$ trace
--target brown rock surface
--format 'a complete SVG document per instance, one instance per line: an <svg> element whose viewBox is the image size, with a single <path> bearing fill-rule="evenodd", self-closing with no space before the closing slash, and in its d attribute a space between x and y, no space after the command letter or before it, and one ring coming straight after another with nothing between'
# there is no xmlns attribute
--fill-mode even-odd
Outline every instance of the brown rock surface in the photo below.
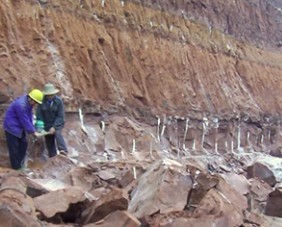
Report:
<svg viewBox="0 0 282 227"><path fill-rule="evenodd" d="M266 206L265 213L270 216L282 217L282 189L280 188L278 188L271 192L268 197Z"/></svg>
<svg viewBox="0 0 282 227"><path fill-rule="evenodd" d="M137 227L141 226L141 223L132 215L126 211L119 211L119 210L112 213L107 216L102 220L93 224L84 225L87 227L109 227L114 226L133 227Z"/></svg>
<svg viewBox="0 0 282 227"><path fill-rule="evenodd" d="M53 217L56 213L63 212L65 212L71 204L73 204L87 200L86 199L86 198L83 191L79 188L73 187L67 187L69 188L59 190L42 195L37 197L33 199L36 209L41 212L44 216L45 217L49 218Z"/></svg>
<svg viewBox="0 0 282 227"><path fill-rule="evenodd" d="M68 156L59 155L51 159L37 157L38 151L44 152L43 141L29 144L27 164L28 168L20 172L4 169L9 163L4 131L0 131L0 201L3 205L0 214L1 221L12 221L12 225L37 226L41 217L41 224L48 226L71 226L81 223L97 226L121 225L144 226L279 226L282 222L275 218L265 218L265 206L270 215L279 215L281 195L279 187L281 180L281 161L268 155L280 156L278 148L282 146L281 119L281 65L282 5L279 0L262 1L188 0L164 1L76 0L70 1L48 0L36 0L16 1L0 1L0 121L1 125L8 102L34 87L41 88L47 82L53 82L60 90L66 108L66 122L64 134L69 150ZM9 182L18 188L1 190ZM58 203L58 209L49 203ZM36 211L46 215L35 216ZM31 210L29 217L26 209ZM34 209L32 199L36 204Z"/></svg>
<svg viewBox="0 0 282 227"><path fill-rule="evenodd" d="M48 80L54 82L60 89L70 108L88 103L88 109L95 103L106 107L114 103L117 107L126 105L135 108L148 107L154 110L175 114L179 113L186 114L188 110L228 113L244 111L255 114L266 111L273 114L282 109L278 91L282 88L278 78L280 71L280 52L255 47L252 43L258 43L270 39L274 47L277 42L279 27L274 27L274 21L280 19L279 9L270 3L259 5L246 3L242 1L227 3L221 0L197 3L189 1L185 7L180 1L172 5L167 1L159 3L164 11L146 1L144 5L136 1L126 1L123 7L119 0L112 1L103 7L101 2L81 1L74 1L67 4L59 1L49 1L43 5L34 0L2 3L0 7L2 20L1 27L2 34L1 43L1 78L8 94L13 97L35 86L40 87ZM235 39L232 35L248 39L250 43ZM238 19L237 14L243 15Z"/></svg>
<svg viewBox="0 0 282 227"><path fill-rule="evenodd" d="M182 166L176 166L176 171L173 167L174 163L167 160L155 162L147 172L142 175L139 181L137 188L133 192L132 199L129 205L129 211L139 218L147 215L151 215L157 212L163 213L167 213L175 211L182 211L187 203L188 194L192 187L192 180L190 175L176 172Z"/></svg>
<svg viewBox="0 0 282 227"><path fill-rule="evenodd" d="M35 206L33 202L32 198L26 195L26 189L24 183L18 178L14 177L10 177L5 179L1 184L0 191L0 221L1 225L4 225L8 227L19 226L27 227L30 226L38 227L42 225L37 218Z"/></svg>
<svg viewBox="0 0 282 227"><path fill-rule="evenodd" d="M86 208L82 214L82 217L80 221L83 225L96 222L102 219L111 213L112 213L118 210L127 210L128 206L128 201L125 197L124 199L123 191L119 189L115 188L110 188L112 189L106 190L105 189L106 193L100 195L99 199L94 201L88 205L87 210Z"/></svg>
<svg viewBox="0 0 282 227"><path fill-rule="evenodd" d="M265 181L267 183L271 186L274 186L276 183L281 181L282 177L282 171L281 166L282 162L280 158L272 157L258 157L254 162L254 163L247 168L248 177L254 178L256 177L261 180Z"/></svg>

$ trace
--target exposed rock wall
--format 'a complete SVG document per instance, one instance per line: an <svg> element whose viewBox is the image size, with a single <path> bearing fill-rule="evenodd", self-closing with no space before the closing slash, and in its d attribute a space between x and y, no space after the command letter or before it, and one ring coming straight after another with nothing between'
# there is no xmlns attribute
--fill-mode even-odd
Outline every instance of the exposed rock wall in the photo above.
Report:
<svg viewBox="0 0 282 227"><path fill-rule="evenodd" d="M281 45L281 10L282 4L278 1L269 1L255 0L249 1L235 0L229 1L219 0L215 1L209 0L202 0L198 1L192 0L183 0L171 1L167 0L161 1L149 0L151 1L133 1L139 3L141 2L145 5L166 11L176 15L182 15L191 20L200 22L211 28L216 28L225 33L241 39L247 40L263 46L274 47Z"/></svg>
<svg viewBox="0 0 282 227"><path fill-rule="evenodd" d="M186 115L193 110L202 112L223 113L245 112L249 114L268 113L276 113L281 110L281 100L280 95L281 84L279 77L281 70L280 64L281 56L280 52L254 47L255 39L268 40L270 44L277 42L276 37L281 31L279 23L273 23L280 18L279 10L272 3L233 1L229 3L204 1L178 1L170 6L168 1L141 2L121 1L74 1L70 2L54 1L29 1L6 1L0 3L1 33L0 41L1 86L7 87L3 91L13 97L33 87L40 87L47 81L55 82L61 89L65 100L71 101L69 108L91 103L103 105L128 106L143 109L148 106L152 111ZM246 40L252 40L254 43L235 40L234 35L242 34ZM213 27L202 23L205 18L212 21ZM240 23L232 19L236 17ZM256 37L251 36L255 31Z"/></svg>
<svg viewBox="0 0 282 227"><path fill-rule="evenodd" d="M141 226L186 226L241 226L246 225L281 226L281 219L279 224L269 224L263 214L265 210L269 215L282 216L275 212L280 204L272 204L274 197L279 199L281 192L270 193L273 186L278 188L281 181L280 159L268 155L281 156L281 80L281 8L281 1L245 0L224 1L220 0L177 0L131 1L109 0L74 0L70 1L54 0L9 0L0 2L0 121L9 102L18 95L34 87L42 88L44 83L51 80L60 90L67 107L66 122L64 133L69 152L67 156L58 155L50 160L45 155L44 140L30 141L26 163L30 170L23 170L22 174L2 168L9 167L8 154L3 130L0 130L0 187L0 192L9 198L0 201L6 210L26 210L24 199L31 201L31 209L40 215L35 218L30 217L31 222L68 223L92 224L99 220L99 225ZM14 188L15 182L23 175L36 179L28 185L35 199L23 196L25 192ZM62 198L56 209L40 205L57 198ZM13 212L0 217L4 220L17 220ZM15 191L22 202L15 204L8 202L14 199ZM14 174L17 178L5 183L5 179ZM148 185L148 179L159 184ZM69 186L82 187L86 192ZM26 218L26 211L20 219Z"/></svg>

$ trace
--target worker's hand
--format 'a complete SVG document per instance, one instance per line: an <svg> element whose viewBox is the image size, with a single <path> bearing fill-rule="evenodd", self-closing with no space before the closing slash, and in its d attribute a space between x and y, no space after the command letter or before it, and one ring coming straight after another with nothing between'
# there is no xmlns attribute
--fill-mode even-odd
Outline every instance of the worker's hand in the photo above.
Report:
<svg viewBox="0 0 282 227"><path fill-rule="evenodd" d="M35 138L40 138L44 135L42 133L36 132L34 134Z"/></svg>
<svg viewBox="0 0 282 227"><path fill-rule="evenodd" d="M55 134L55 128L53 127L52 126L49 130L50 135L51 134Z"/></svg>

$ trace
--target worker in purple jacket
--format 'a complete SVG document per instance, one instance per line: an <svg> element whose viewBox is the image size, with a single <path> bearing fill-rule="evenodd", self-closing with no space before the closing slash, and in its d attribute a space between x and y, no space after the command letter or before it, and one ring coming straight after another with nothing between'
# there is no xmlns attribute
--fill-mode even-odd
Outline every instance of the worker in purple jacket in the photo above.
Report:
<svg viewBox="0 0 282 227"><path fill-rule="evenodd" d="M23 167L24 161L26 155L27 147L26 133L31 134L36 137L40 137L40 133L36 132L35 128L33 124L33 114L32 110L37 104L41 104L44 96L42 92L37 89L33 89L28 95L24 95L19 97L11 103L6 112L3 125L5 131L6 139L9 151L10 161L12 168L17 170Z"/></svg>

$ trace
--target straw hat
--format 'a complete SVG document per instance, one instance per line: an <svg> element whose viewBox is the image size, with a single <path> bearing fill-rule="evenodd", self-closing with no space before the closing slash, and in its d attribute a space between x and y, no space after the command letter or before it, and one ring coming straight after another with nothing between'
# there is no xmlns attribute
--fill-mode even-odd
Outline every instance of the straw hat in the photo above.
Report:
<svg viewBox="0 0 282 227"><path fill-rule="evenodd" d="M54 85L50 83L46 83L48 84L45 84L43 92L44 95L53 95L58 93L59 91L60 90L56 89Z"/></svg>

